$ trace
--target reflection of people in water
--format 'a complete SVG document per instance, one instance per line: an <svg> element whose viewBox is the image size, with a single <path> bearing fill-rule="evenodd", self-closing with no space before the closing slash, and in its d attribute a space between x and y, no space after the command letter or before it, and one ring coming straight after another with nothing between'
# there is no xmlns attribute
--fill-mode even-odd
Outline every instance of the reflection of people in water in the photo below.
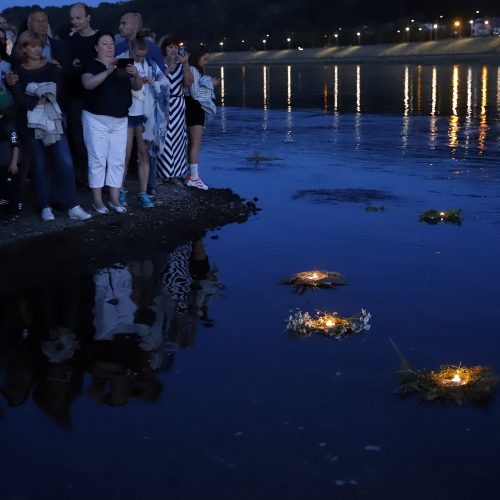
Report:
<svg viewBox="0 0 500 500"><path fill-rule="evenodd" d="M214 324L208 315L208 303L221 289L215 269L211 269L202 240L178 247L164 256L156 267L151 261L135 262L129 265L115 265L98 271L92 279L28 291L21 295L0 301L0 369L5 372L0 385L0 393L11 408L22 405L31 395L36 404L60 426L69 427L71 423L71 407L75 399L83 390L84 376L86 370L93 377L87 394L98 403L112 405L124 405L132 398L156 402L164 387L157 372L168 371L174 363L177 347L194 346L196 329L200 321L207 326Z"/></svg>
<svg viewBox="0 0 500 500"><path fill-rule="evenodd" d="M129 398L133 397L149 401L156 401L164 385L156 378L155 370L160 368L165 354L167 350L162 333L165 328L164 324L168 319L166 307L160 300L154 299L153 274L153 265L149 260L128 266L118 265L100 270L95 276L95 335L89 355L90 361L89 369L93 376L92 385L88 393L95 401L112 405L126 404Z"/></svg>
<svg viewBox="0 0 500 500"><path fill-rule="evenodd" d="M168 334L170 340L181 347L194 346L196 329L200 318L206 326L212 326L213 322L208 316L208 304L213 297L217 295L222 285L218 282L216 269L210 269L209 260L204 247L202 239L180 246L167 255L160 273L160 293L173 299L176 305L176 314Z"/></svg>
<svg viewBox="0 0 500 500"><path fill-rule="evenodd" d="M2 302L1 321L2 343L5 347L5 376L0 388L0 392L6 399L9 407L20 406L32 393L35 403L60 425L66 427L71 425L71 406L74 399L81 391L83 379L82 339L88 334L88 325L84 312L89 307L87 288L79 286L57 286L50 289L40 288Z"/></svg>

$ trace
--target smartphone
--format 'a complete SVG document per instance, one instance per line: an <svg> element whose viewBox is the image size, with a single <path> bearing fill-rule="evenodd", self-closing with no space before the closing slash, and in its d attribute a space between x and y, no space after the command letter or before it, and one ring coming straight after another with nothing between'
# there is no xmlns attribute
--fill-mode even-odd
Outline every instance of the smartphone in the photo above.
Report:
<svg viewBox="0 0 500 500"><path fill-rule="evenodd" d="M179 47L179 51L178 49L179 56L180 55L184 57L187 53L187 49L184 47Z"/></svg>
<svg viewBox="0 0 500 500"><path fill-rule="evenodd" d="M134 63L134 59L132 58L119 58L121 59L117 59L117 63L116 64L117 68L124 69L129 65L133 65Z"/></svg>

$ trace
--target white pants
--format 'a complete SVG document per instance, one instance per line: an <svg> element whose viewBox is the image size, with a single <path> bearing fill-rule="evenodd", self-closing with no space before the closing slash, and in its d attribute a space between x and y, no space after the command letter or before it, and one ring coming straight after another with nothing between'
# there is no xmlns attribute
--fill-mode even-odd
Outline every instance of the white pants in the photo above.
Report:
<svg viewBox="0 0 500 500"><path fill-rule="evenodd" d="M96 115L84 110L82 115L84 138L88 154L88 160L89 174L88 172L89 186L92 188L102 188L104 185L118 188L122 185L126 152L127 140L128 117L120 118L102 115Z"/></svg>

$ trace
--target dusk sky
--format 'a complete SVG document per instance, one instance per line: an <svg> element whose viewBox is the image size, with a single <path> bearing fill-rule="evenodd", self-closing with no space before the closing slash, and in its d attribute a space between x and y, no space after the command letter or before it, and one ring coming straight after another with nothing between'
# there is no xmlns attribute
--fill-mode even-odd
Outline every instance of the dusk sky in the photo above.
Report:
<svg viewBox="0 0 500 500"><path fill-rule="evenodd" d="M8 7L17 6L25 6L38 5L42 7L70 5L70 4L75 3L73 0L12 0L0 0L0 12L4 9ZM86 3L90 6L97 6L102 0L88 0L84 3ZM117 0L105 0L109 3L116 3Z"/></svg>

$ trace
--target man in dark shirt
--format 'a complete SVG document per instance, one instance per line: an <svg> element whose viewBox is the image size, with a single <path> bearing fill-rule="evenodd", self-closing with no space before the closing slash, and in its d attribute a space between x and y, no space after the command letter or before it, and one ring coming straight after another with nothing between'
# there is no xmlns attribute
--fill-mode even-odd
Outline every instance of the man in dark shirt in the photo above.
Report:
<svg viewBox="0 0 500 500"><path fill-rule="evenodd" d="M84 91L81 81L83 66L96 57L94 36L96 32L90 25L90 11L86 4L79 2L72 5L70 12L70 19L72 30L64 39L69 49L69 53L72 64L67 81L67 89L68 99L66 110L68 125L68 135L75 168L75 175L78 186L87 186L87 172L88 168L87 153L83 137L82 118L82 103Z"/></svg>
<svg viewBox="0 0 500 500"><path fill-rule="evenodd" d="M84 2L79 2L72 5L70 11L70 21L72 29L70 33L63 38L68 46L71 59L72 67L77 69L81 72L82 67L87 61L96 57L94 36L98 30L93 29L90 24L91 16L89 7Z"/></svg>

